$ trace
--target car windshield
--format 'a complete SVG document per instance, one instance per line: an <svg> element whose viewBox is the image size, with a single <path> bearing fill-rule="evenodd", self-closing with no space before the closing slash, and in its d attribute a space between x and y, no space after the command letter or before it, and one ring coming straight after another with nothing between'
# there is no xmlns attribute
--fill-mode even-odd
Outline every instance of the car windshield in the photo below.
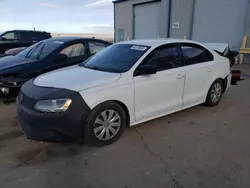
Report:
<svg viewBox="0 0 250 188"><path fill-rule="evenodd" d="M146 53L146 51L151 47L138 45L124 44L115 44L97 53L97 54L90 58L86 61L80 64L80 66L83 66L87 68L103 71L108 72L120 73L128 71L140 58L140 57Z"/></svg>
<svg viewBox="0 0 250 188"><path fill-rule="evenodd" d="M17 56L27 58L25 59L40 60L46 57L52 52L62 45L64 43L60 41L49 40L45 40L31 46L20 52Z"/></svg>

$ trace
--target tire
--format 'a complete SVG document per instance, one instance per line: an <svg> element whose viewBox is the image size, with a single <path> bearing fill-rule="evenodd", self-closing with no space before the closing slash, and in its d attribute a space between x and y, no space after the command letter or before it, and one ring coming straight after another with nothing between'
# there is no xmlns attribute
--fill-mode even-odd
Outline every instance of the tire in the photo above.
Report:
<svg viewBox="0 0 250 188"><path fill-rule="evenodd" d="M221 80L217 79L211 86L207 94L205 105L211 107L218 105L220 101L223 94L223 82Z"/></svg>
<svg viewBox="0 0 250 188"><path fill-rule="evenodd" d="M86 127L85 125L84 128L84 138L87 143L91 145L100 146L108 145L114 143L122 134L125 128L126 124L126 114L124 110L119 104L115 102L110 101L101 104L94 108L91 112L88 118Z"/></svg>

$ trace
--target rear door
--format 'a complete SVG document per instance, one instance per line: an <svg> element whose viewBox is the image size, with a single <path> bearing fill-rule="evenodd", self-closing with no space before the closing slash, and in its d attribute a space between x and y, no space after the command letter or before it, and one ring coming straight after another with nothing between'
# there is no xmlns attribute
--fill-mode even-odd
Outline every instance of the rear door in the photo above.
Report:
<svg viewBox="0 0 250 188"><path fill-rule="evenodd" d="M20 38L20 45L18 46L23 47L29 46L37 42L36 41L34 34L32 33L34 32L28 31L21 31L19 32Z"/></svg>
<svg viewBox="0 0 250 188"><path fill-rule="evenodd" d="M186 74L184 91L183 100L183 104L184 108L196 105L197 104L202 103L205 101L208 90L213 81L213 75L214 62L215 64L213 54L211 54L208 50L201 46L196 44L186 43L182 44L181 45L182 52L183 56L183 59L185 63L185 68Z"/></svg>

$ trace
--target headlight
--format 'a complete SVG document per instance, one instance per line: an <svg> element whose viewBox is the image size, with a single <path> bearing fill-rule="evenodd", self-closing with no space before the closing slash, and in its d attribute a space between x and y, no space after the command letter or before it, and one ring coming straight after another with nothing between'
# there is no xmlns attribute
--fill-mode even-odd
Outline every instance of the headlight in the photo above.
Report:
<svg viewBox="0 0 250 188"><path fill-rule="evenodd" d="M39 101L35 104L34 109L41 112L65 112L69 107L72 101L71 99L56 99L52 100L45 100Z"/></svg>

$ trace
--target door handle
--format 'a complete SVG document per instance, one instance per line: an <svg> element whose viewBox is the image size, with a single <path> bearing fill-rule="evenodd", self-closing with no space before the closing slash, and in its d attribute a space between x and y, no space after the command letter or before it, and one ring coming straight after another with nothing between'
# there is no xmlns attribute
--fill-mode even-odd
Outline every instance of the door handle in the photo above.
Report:
<svg viewBox="0 0 250 188"><path fill-rule="evenodd" d="M185 77L185 75L183 74L178 74L177 79L181 79Z"/></svg>
<svg viewBox="0 0 250 188"><path fill-rule="evenodd" d="M208 68L210 69L207 69L208 72L212 72L212 69Z"/></svg>

